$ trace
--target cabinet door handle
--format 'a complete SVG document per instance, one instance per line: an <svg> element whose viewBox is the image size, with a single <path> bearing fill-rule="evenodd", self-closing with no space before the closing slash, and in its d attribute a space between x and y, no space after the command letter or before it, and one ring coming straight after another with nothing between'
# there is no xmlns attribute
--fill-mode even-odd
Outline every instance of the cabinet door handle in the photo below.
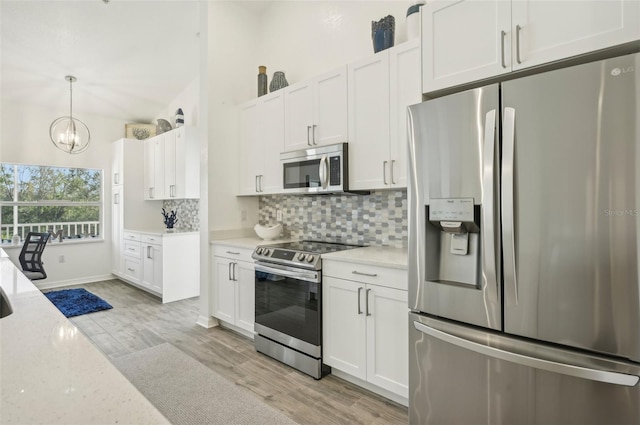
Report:
<svg viewBox="0 0 640 425"><path fill-rule="evenodd" d="M383 161L383 181L384 185L386 185L388 184L387 180L386 171L388 161Z"/></svg>
<svg viewBox="0 0 640 425"><path fill-rule="evenodd" d="M149 190L149 198L153 198L153 187L150 187Z"/></svg>
<svg viewBox="0 0 640 425"><path fill-rule="evenodd" d="M390 164L390 168L391 184L396 184L396 182L394 178L394 166L395 160L391 160Z"/></svg>
<svg viewBox="0 0 640 425"><path fill-rule="evenodd" d="M505 63L505 40L506 32L502 30L500 35L501 37L501 64L503 68L507 68L506 64Z"/></svg>
<svg viewBox="0 0 640 425"><path fill-rule="evenodd" d="M232 278L231 272L232 264L233 264L231 261L228 265L228 277L229 281L230 281L234 280Z"/></svg>
<svg viewBox="0 0 640 425"><path fill-rule="evenodd" d="M236 281L237 281L236 271L237 265L238 264L234 262L233 265L233 280Z"/></svg>
<svg viewBox="0 0 640 425"><path fill-rule="evenodd" d="M115 184L119 184L119 173L114 173L114 182Z"/></svg>
<svg viewBox="0 0 640 425"><path fill-rule="evenodd" d="M358 311L357 309L358 315L362 314L361 305L361 292L363 288L359 286L357 294L358 300Z"/></svg>
<svg viewBox="0 0 640 425"><path fill-rule="evenodd" d="M119 204L119 194L117 193L115 194L114 195L114 204Z"/></svg>
<svg viewBox="0 0 640 425"><path fill-rule="evenodd" d="M152 248L151 246L147 246L147 257L148 259L152 259L151 254L151 248Z"/></svg>
<svg viewBox="0 0 640 425"><path fill-rule="evenodd" d="M258 178L259 176L259 192L263 192L262 182L263 178L263 175L259 175Z"/></svg>
<svg viewBox="0 0 640 425"><path fill-rule="evenodd" d="M372 289L366 289L365 298L366 299L365 306L366 316L371 316L371 314L369 311L369 294L371 290Z"/></svg>
<svg viewBox="0 0 640 425"><path fill-rule="evenodd" d="M369 274L371 273L365 273L354 270L353 269L352 274L365 276L372 277L376 277L377 275L377 273Z"/></svg>
<svg viewBox="0 0 640 425"><path fill-rule="evenodd" d="M255 178L255 192L259 192L258 185L258 175L256 175Z"/></svg>
<svg viewBox="0 0 640 425"><path fill-rule="evenodd" d="M516 59L518 64L521 64L522 62L520 58L520 32L522 28L520 25L516 25Z"/></svg>
<svg viewBox="0 0 640 425"><path fill-rule="evenodd" d="M316 133L315 128L316 130L317 125L313 124L315 125L312 125L312 141L313 145L317 145L316 138Z"/></svg>
<svg viewBox="0 0 640 425"><path fill-rule="evenodd" d="M312 126L307 126L307 142L308 146L312 146L311 145L309 134L311 127Z"/></svg>

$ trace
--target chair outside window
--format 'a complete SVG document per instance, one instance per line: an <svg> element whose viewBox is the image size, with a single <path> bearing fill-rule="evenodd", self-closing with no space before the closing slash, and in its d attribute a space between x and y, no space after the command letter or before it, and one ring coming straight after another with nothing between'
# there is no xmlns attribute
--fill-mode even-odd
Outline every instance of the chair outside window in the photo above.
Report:
<svg viewBox="0 0 640 425"><path fill-rule="evenodd" d="M24 274L29 280L37 280L46 279L47 275L44 269L42 261L42 254L45 248L50 235L49 233L45 233L29 232L26 237L25 241L19 256L19 260Z"/></svg>

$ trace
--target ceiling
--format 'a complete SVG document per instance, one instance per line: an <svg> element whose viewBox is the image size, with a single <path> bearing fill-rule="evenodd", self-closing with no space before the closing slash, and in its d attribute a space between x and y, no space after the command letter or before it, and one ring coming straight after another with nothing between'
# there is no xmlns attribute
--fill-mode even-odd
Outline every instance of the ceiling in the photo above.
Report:
<svg viewBox="0 0 640 425"><path fill-rule="evenodd" d="M1 0L0 4L1 34L0 44L1 72L0 88L3 100L13 100L32 103L46 107L69 108L69 83L65 81L65 75L74 75L78 80L73 85L73 114L82 120L82 114L95 114L135 122L151 122L199 73L199 6L197 1L156 1L110 0L107 4L100 0L35 1L17 0Z"/></svg>

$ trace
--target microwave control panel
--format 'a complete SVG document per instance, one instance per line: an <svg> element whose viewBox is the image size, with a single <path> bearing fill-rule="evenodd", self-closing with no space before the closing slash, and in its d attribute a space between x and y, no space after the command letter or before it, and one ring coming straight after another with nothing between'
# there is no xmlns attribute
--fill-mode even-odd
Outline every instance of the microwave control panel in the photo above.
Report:
<svg viewBox="0 0 640 425"><path fill-rule="evenodd" d="M329 159L329 168L330 172L329 179L329 186L341 186L341 156L330 156Z"/></svg>

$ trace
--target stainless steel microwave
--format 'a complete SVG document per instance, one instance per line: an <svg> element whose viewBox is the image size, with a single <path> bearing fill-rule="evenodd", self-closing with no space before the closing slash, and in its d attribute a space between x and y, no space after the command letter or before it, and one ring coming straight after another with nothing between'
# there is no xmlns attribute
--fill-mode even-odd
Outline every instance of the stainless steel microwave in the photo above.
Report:
<svg viewBox="0 0 640 425"><path fill-rule="evenodd" d="M348 146L346 142L332 145L321 146L298 151L286 152L280 154L283 172L283 188L285 193L331 193L348 191Z"/></svg>

